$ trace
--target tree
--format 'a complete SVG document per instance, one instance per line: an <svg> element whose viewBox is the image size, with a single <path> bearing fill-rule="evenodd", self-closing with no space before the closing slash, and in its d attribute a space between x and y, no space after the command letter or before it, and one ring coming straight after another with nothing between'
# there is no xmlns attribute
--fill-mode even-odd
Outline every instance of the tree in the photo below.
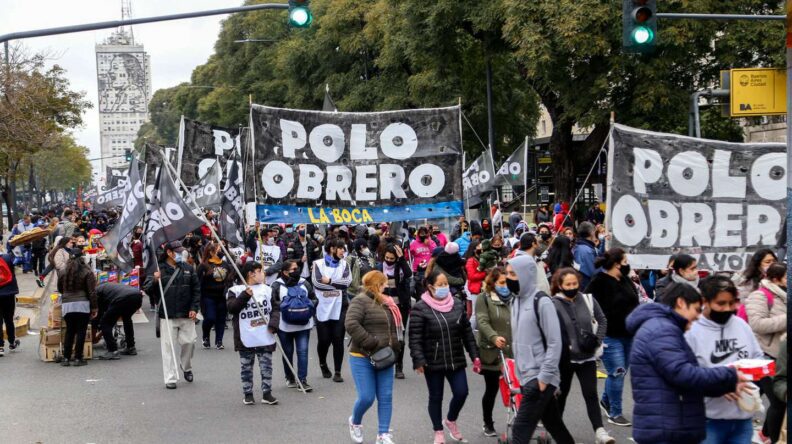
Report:
<svg viewBox="0 0 792 444"><path fill-rule="evenodd" d="M37 179L39 192L42 197L47 193L65 192L80 186L86 186L91 182L92 174L92 168L88 158L88 149L77 144L71 135L66 134L60 137L56 146L51 150L42 150L31 156L28 161L32 163Z"/></svg>

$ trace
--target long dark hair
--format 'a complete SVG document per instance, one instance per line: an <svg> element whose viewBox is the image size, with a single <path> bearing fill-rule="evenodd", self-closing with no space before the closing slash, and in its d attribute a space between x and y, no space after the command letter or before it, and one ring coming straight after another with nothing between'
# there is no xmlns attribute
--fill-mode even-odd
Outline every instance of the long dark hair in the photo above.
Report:
<svg viewBox="0 0 792 444"><path fill-rule="evenodd" d="M743 277L746 283L750 282L752 286L752 289L756 289L763 276L760 267L762 260L768 255L772 255L777 262L777 255L770 249L766 248L759 250L753 255L744 272Z"/></svg>
<svg viewBox="0 0 792 444"><path fill-rule="evenodd" d="M467 249L464 255L464 259L467 261L469 258L474 257L476 248L480 245L481 241L479 240L471 240Z"/></svg>
<svg viewBox="0 0 792 444"><path fill-rule="evenodd" d="M84 262L82 254L77 254L71 256L66 265L64 275L62 287L63 291L71 291L86 290L85 285L85 281L86 275L92 274L90 267Z"/></svg>
<svg viewBox="0 0 792 444"><path fill-rule="evenodd" d="M562 284L565 277L569 275L574 275L577 279L580 286L581 279L580 275L574 268L570 267L565 267L560 269L559 269L552 275L551 282L551 294L556 294L561 292L562 288ZM583 291L583 289L579 287L578 291Z"/></svg>
<svg viewBox="0 0 792 444"><path fill-rule="evenodd" d="M572 251L570 239L562 235L560 235L555 237L552 244L548 250L547 263L551 272L554 272L561 268L573 266L574 258Z"/></svg>
<svg viewBox="0 0 792 444"><path fill-rule="evenodd" d="M54 264L54 259L55 255L58 251L62 249L71 241L72 241L72 238L64 236L58 241L58 242L55 248L54 247L48 256L48 260L49 262Z"/></svg>

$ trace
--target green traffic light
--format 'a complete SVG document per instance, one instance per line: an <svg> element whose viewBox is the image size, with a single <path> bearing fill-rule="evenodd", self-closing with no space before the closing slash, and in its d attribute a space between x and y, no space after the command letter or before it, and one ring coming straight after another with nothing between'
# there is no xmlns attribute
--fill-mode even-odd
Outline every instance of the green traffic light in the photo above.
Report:
<svg viewBox="0 0 792 444"><path fill-rule="evenodd" d="M313 18L311 13L309 9L305 7L293 7L289 12L289 22L292 26L301 28L305 28L309 27L312 22Z"/></svg>
<svg viewBox="0 0 792 444"><path fill-rule="evenodd" d="M638 44L645 44L650 43L654 40L654 35L651 29L647 27L642 26L638 26L633 30L632 37L633 41Z"/></svg>

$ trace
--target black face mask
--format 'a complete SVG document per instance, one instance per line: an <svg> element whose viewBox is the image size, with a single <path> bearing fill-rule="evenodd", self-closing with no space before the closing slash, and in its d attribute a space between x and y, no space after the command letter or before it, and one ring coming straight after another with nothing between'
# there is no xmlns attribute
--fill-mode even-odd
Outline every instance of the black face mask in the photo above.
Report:
<svg viewBox="0 0 792 444"><path fill-rule="evenodd" d="M286 285L290 287L298 284L300 279L300 272L299 270L295 270L294 272L288 274L288 276L286 279Z"/></svg>
<svg viewBox="0 0 792 444"><path fill-rule="evenodd" d="M386 259L385 263L389 266L394 266L396 262L397 261L387 261Z"/></svg>
<svg viewBox="0 0 792 444"><path fill-rule="evenodd" d="M519 280L515 280L506 278L506 282L507 286L510 292L514 294L519 294L520 286Z"/></svg>
<svg viewBox="0 0 792 444"><path fill-rule="evenodd" d="M550 239L551 235L552 234L548 233L544 232L545 233L541 233L540 236L545 241Z"/></svg>
<svg viewBox="0 0 792 444"><path fill-rule="evenodd" d="M619 269L623 277L628 277L630 272L631 268L629 264L625 265L621 265Z"/></svg>
<svg viewBox="0 0 792 444"><path fill-rule="evenodd" d="M710 312L710 319L714 322L720 325L725 325L729 320L736 312L734 311L714 311L714 310Z"/></svg>
<svg viewBox="0 0 792 444"><path fill-rule="evenodd" d="M419 238L421 242L427 241L426 240L428 236L424 235L420 235Z"/></svg>
<svg viewBox="0 0 792 444"><path fill-rule="evenodd" d="M562 293L568 298L573 298L578 294L579 290L579 288L576 288L572 289L562 289Z"/></svg>
<svg viewBox="0 0 792 444"><path fill-rule="evenodd" d="M306 233L306 231L304 230L298 230L298 236L303 237L305 237Z"/></svg>

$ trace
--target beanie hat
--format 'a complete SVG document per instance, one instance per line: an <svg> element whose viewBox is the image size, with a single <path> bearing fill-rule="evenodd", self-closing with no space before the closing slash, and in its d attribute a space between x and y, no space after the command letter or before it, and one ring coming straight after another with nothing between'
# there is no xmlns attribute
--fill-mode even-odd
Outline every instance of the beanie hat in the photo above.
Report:
<svg viewBox="0 0 792 444"><path fill-rule="evenodd" d="M450 242L446 244L445 249L444 249L446 253L451 254L458 254L460 249L458 244L454 242Z"/></svg>

